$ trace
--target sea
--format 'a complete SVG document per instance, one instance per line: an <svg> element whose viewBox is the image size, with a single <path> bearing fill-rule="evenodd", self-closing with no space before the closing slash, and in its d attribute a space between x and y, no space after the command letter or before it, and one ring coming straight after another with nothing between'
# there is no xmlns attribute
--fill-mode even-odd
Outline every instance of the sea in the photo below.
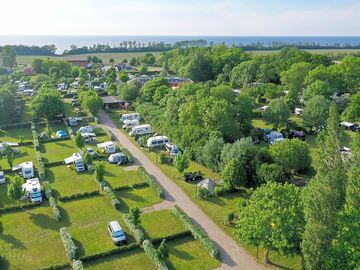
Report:
<svg viewBox="0 0 360 270"><path fill-rule="evenodd" d="M307 43L316 43L320 45L330 45L339 44L340 46L349 45L360 45L360 36L74 36L76 35L68 36L55 36L18 35L0 35L0 45L36 45L38 46L54 44L57 49L56 53L60 54L65 50L70 49L70 45L75 45L78 47L87 46L91 46L95 44L108 44L112 47L117 46L124 41L134 41L147 44L149 42L163 42L166 44L174 44L175 42L187 40L198 40L202 39L215 44L223 43L230 46L235 45L248 45L260 42L265 45L269 44L273 42L278 42L290 44Z"/></svg>

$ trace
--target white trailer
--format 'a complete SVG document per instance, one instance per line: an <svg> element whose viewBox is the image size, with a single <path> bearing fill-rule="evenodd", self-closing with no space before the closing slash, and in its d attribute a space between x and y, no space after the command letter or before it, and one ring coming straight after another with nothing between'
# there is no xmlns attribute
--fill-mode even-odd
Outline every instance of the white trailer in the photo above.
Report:
<svg viewBox="0 0 360 270"><path fill-rule="evenodd" d="M125 120L124 119L122 128L125 129L129 129L135 126L138 126L139 124L139 120L135 119L136 120Z"/></svg>
<svg viewBox="0 0 360 270"><path fill-rule="evenodd" d="M123 114L120 118L120 122L124 122L126 120L138 120L139 122L140 118L140 117L138 113L130 113L128 114Z"/></svg>
<svg viewBox="0 0 360 270"><path fill-rule="evenodd" d="M34 177L34 166L32 161L28 161L30 162L24 162L17 165L12 168L12 171L16 171L21 170L20 173L24 179L29 179Z"/></svg>
<svg viewBox="0 0 360 270"><path fill-rule="evenodd" d="M152 133L152 129L150 125L148 124L144 124L146 125L139 125L132 128L129 134L130 136L141 135L145 135L150 134Z"/></svg>
<svg viewBox="0 0 360 270"><path fill-rule="evenodd" d="M273 144L280 141L284 140L284 138L282 134L282 133L276 131L272 131L272 132L269 133L271 134L267 134L264 136L264 140L269 143L272 144Z"/></svg>
<svg viewBox="0 0 360 270"><path fill-rule="evenodd" d="M27 182L22 185L23 192L24 190L24 195L23 199L30 199L32 203L42 203L42 192L40 182L38 178L34 178L25 181Z"/></svg>
<svg viewBox="0 0 360 270"><path fill-rule="evenodd" d="M154 136L156 137L152 137L148 138L147 143L147 147L151 148L154 147L161 147L166 145L169 141L168 137L164 136Z"/></svg>
<svg viewBox="0 0 360 270"><path fill-rule="evenodd" d="M64 163L68 165L69 164L74 164L75 168L77 172L81 172L85 170L85 167L84 162L80 154L81 153L73 153L73 155L72 156L65 159L64 158Z"/></svg>
<svg viewBox="0 0 360 270"><path fill-rule="evenodd" d="M0 154L3 154L7 146L12 147L20 145L17 143L5 142L1 142L0 145ZM11 148L15 151L13 152L19 152L19 149L17 148Z"/></svg>
<svg viewBox="0 0 360 270"><path fill-rule="evenodd" d="M106 153L110 154L114 154L116 152L116 148L114 143L110 141L106 142L98 144L97 145L98 149L103 149Z"/></svg>
<svg viewBox="0 0 360 270"><path fill-rule="evenodd" d="M93 133L94 131L94 127L92 126L83 126L82 128L81 126L77 132L78 133Z"/></svg>

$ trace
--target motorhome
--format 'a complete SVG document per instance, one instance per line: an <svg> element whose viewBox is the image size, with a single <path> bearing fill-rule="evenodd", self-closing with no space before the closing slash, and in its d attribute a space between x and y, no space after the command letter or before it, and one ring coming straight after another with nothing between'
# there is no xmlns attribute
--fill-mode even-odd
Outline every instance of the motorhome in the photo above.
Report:
<svg viewBox="0 0 360 270"><path fill-rule="evenodd" d="M97 147L100 149L104 149L105 152L109 154L114 154L116 151L116 147L114 143L110 141L106 142L98 144L97 143Z"/></svg>
<svg viewBox="0 0 360 270"><path fill-rule="evenodd" d="M144 124L146 125L140 125L133 127L132 128L129 134L130 136L141 135L145 135L150 134L152 133L152 129L150 125L148 124Z"/></svg>
<svg viewBox="0 0 360 270"><path fill-rule="evenodd" d="M5 175L3 171L0 171L0 184L4 184L6 181Z"/></svg>
<svg viewBox="0 0 360 270"><path fill-rule="evenodd" d="M118 222L119 221L112 221L108 223L108 231L112 240L115 245L126 244L126 238L125 234L120 225Z"/></svg>
<svg viewBox="0 0 360 270"><path fill-rule="evenodd" d="M98 141L96 139L96 134L94 133L81 133L82 138L83 137L85 142L88 143L94 142Z"/></svg>
<svg viewBox="0 0 360 270"><path fill-rule="evenodd" d="M21 174L23 178L28 179L35 177L34 176L34 166L32 161L28 161L30 162L24 162L17 165L12 168L12 171L16 171L20 170L20 174Z"/></svg>
<svg viewBox="0 0 360 270"><path fill-rule="evenodd" d="M75 168L75 169L77 172L81 172L85 170L85 167L84 162L80 154L81 153L74 153L72 156L65 159L64 160L65 164L74 164Z"/></svg>
<svg viewBox="0 0 360 270"><path fill-rule="evenodd" d="M135 126L138 126L139 124L139 120L135 119L133 120L125 120L124 119L122 128L125 129L129 129Z"/></svg>
<svg viewBox="0 0 360 270"><path fill-rule="evenodd" d="M177 147L175 144L168 142L165 146L168 153L169 154L172 156L174 156L178 155L179 151L178 145Z"/></svg>
<svg viewBox="0 0 360 270"><path fill-rule="evenodd" d="M275 131L274 131L270 132L271 133L265 135L264 138L265 141L271 144L273 144L282 140L284 140L284 138L282 134L282 133Z"/></svg>
<svg viewBox="0 0 360 270"><path fill-rule="evenodd" d="M34 178L25 181L27 182L22 185L23 192L24 190L24 195L23 199L30 199L32 203L42 203L42 192L40 182L38 178Z"/></svg>
<svg viewBox="0 0 360 270"><path fill-rule="evenodd" d="M81 117L69 117L68 120L69 126L74 127L78 125L79 123L80 121L81 123L82 119Z"/></svg>
<svg viewBox="0 0 360 270"><path fill-rule="evenodd" d="M120 153L111 154L108 159L109 163L114 164L118 164L120 165L129 163L128 162L128 160L124 153L120 152Z"/></svg>
<svg viewBox="0 0 360 270"><path fill-rule="evenodd" d="M128 114L123 114L120 118L120 122L124 122L126 120L138 120L139 122L140 118L140 117L138 113L130 113Z"/></svg>
<svg viewBox="0 0 360 270"><path fill-rule="evenodd" d="M92 126L83 126L82 128L81 126L77 132L78 133L93 133L94 131L94 127Z"/></svg>
<svg viewBox="0 0 360 270"><path fill-rule="evenodd" d="M169 141L168 137L164 136L154 136L156 137L152 137L148 138L147 143L147 147L151 148L156 147L161 147L166 145Z"/></svg>

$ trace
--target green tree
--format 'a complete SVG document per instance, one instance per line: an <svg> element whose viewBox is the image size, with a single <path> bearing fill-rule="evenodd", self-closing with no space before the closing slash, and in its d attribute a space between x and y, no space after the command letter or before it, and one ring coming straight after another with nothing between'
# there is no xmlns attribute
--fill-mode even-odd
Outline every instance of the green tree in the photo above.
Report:
<svg viewBox="0 0 360 270"><path fill-rule="evenodd" d="M98 163L94 166L96 178L98 181L102 181L104 180L104 176L106 172L105 165L101 160L99 163Z"/></svg>
<svg viewBox="0 0 360 270"><path fill-rule="evenodd" d="M259 68L257 62L253 60L249 60L241 63L232 70L230 78L230 83L232 87L241 87L246 86L253 82L255 82L257 76L258 68Z"/></svg>
<svg viewBox="0 0 360 270"><path fill-rule="evenodd" d="M89 152L86 152L83 157L84 163L87 165L92 164L92 161L93 159Z"/></svg>
<svg viewBox="0 0 360 270"><path fill-rule="evenodd" d="M80 72L78 67L77 66L73 66L71 69L71 77L75 79L75 78L79 77Z"/></svg>
<svg viewBox="0 0 360 270"><path fill-rule="evenodd" d="M221 173L222 179L224 181L224 185L226 189L230 191L235 189L241 187L245 186L246 182L245 180L246 178L246 170L245 170L241 161L235 159L231 159L233 160L228 161Z"/></svg>
<svg viewBox="0 0 360 270"><path fill-rule="evenodd" d="M239 125L240 131L245 135L249 135L252 128L253 128L252 121L254 115L253 111L255 108L255 103L254 99L249 96L245 95L241 95L236 98L235 104L233 107L235 116L235 120Z"/></svg>
<svg viewBox="0 0 360 270"><path fill-rule="evenodd" d="M127 73L125 73L127 72L123 70L118 73L119 80L125 83L129 80L129 77Z"/></svg>
<svg viewBox="0 0 360 270"><path fill-rule="evenodd" d="M312 68L312 64L305 62L299 62L292 65L291 68L281 73L281 80L286 90L295 92L299 95L302 91L304 87L304 82L306 77Z"/></svg>
<svg viewBox="0 0 360 270"><path fill-rule="evenodd" d="M94 116L96 116L100 109L102 108L103 104L101 99L99 95L93 90L88 90L90 91L82 91L79 95L79 100L84 109L90 113Z"/></svg>
<svg viewBox="0 0 360 270"><path fill-rule="evenodd" d="M162 86L168 86L168 81L164 78L158 78L151 80L146 83L145 84L141 89L140 94L141 92L141 98L146 101L151 102L155 93L156 89Z"/></svg>
<svg viewBox="0 0 360 270"><path fill-rule="evenodd" d="M128 216L130 221L137 227L140 226L141 222L141 212L139 208L130 208L129 212L129 216Z"/></svg>
<svg viewBox="0 0 360 270"><path fill-rule="evenodd" d="M285 172L292 174L299 171L308 169L311 163L311 159L310 154L309 147L307 143L296 139L285 139L284 141L271 145L269 151L272 157L278 165L282 166Z"/></svg>
<svg viewBox="0 0 360 270"><path fill-rule="evenodd" d="M81 133L79 131L76 135L74 141L75 139L75 143L78 148L82 149L85 145L85 140Z"/></svg>
<svg viewBox="0 0 360 270"><path fill-rule="evenodd" d="M351 96L351 101L347 108L345 112L345 116L351 121L358 121L360 118L360 91L355 94Z"/></svg>
<svg viewBox="0 0 360 270"><path fill-rule="evenodd" d="M148 68L144 66L140 66L138 69L140 74L143 75L147 73L148 72Z"/></svg>
<svg viewBox="0 0 360 270"><path fill-rule="evenodd" d="M273 124L275 129L276 129L280 126L285 126L287 125L289 121L289 117L291 116L291 111L287 104L285 102L283 98L273 99L269 104L268 107L263 114L264 119L265 121Z"/></svg>
<svg viewBox="0 0 360 270"><path fill-rule="evenodd" d="M160 259L163 260L164 260L169 257L169 249L165 239L163 239L159 246L157 250L157 253Z"/></svg>
<svg viewBox="0 0 360 270"><path fill-rule="evenodd" d="M8 45L5 45L0 55L0 59L1 59L4 66L12 69L16 64L16 53L13 47Z"/></svg>
<svg viewBox="0 0 360 270"><path fill-rule="evenodd" d="M24 194L22 186L23 182L22 178L19 176L17 176L9 183L7 191L7 197L8 195L9 199L16 200L20 200L23 196Z"/></svg>
<svg viewBox="0 0 360 270"><path fill-rule="evenodd" d="M181 174L189 167L190 163L190 159L187 153L186 152L184 153L179 153L175 158L173 162L174 167L175 167L180 174Z"/></svg>
<svg viewBox="0 0 360 270"><path fill-rule="evenodd" d="M291 184L268 183L262 186L254 192L245 206L241 206L240 209L236 232L239 238L246 243L260 247L264 249L264 263L269 264L269 251L272 250L280 252L280 254L298 254L300 249L301 236L303 229L304 221L300 196L301 192L300 189Z"/></svg>
<svg viewBox="0 0 360 270"><path fill-rule="evenodd" d="M142 63L147 66L151 66L155 63L156 59L154 55L150 53L146 53L144 57L141 60Z"/></svg>
<svg viewBox="0 0 360 270"><path fill-rule="evenodd" d="M216 98L221 99L223 99L228 102L231 103L235 100L235 96L234 95L233 90L230 86L224 85L218 85L220 86L212 87L210 90L210 94Z"/></svg>
<svg viewBox="0 0 360 270"><path fill-rule="evenodd" d="M304 112L302 117L304 122L305 127L310 127L310 129L314 128L317 129L325 126L329 111L330 103L325 97L317 95L315 95L306 102Z"/></svg>
<svg viewBox="0 0 360 270"><path fill-rule="evenodd" d="M130 82L132 83L121 84L119 87L119 95L121 99L129 101L134 101L140 94L140 86L135 82Z"/></svg>
<svg viewBox="0 0 360 270"><path fill-rule="evenodd" d="M256 173L257 173L258 179L263 183L274 182L283 183L287 180L286 179L284 175L283 169L280 165L274 164L263 163L258 169Z"/></svg>
<svg viewBox="0 0 360 270"><path fill-rule="evenodd" d="M6 145L5 146L4 154L5 156L7 161L10 168L14 167L13 166L13 162L15 158L15 155L13 150L10 146Z"/></svg>
<svg viewBox="0 0 360 270"><path fill-rule="evenodd" d="M199 159L201 163L202 163L207 167L213 170L214 171L219 171L220 169L220 158L222 149L224 145L224 141L223 138L215 136L211 136L210 138L203 147L200 153Z"/></svg>
<svg viewBox="0 0 360 270"><path fill-rule="evenodd" d="M306 100L312 98L312 97L317 95L321 95L328 99L332 96L334 92L331 86L327 83L323 81L318 80L307 86L307 87L304 92L304 97Z"/></svg>
<svg viewBox="0 0 360 270"><path fill-rule="evenodd" d="M64 113L65 109L64 104L61 97L57 91L48 84L44 84L40 89L38 94L33 99L31 103L31 107L35 117L38 118L45 118L48 120L56 119L57 115Z"/></svg>

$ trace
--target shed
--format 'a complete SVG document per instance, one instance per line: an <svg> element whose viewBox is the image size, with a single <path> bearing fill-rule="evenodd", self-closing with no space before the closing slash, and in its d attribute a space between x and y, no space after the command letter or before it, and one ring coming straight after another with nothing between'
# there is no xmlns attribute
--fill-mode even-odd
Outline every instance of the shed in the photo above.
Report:
<svg viewBox="0 0 360 270"><path fill-rule="evenodd" d="M210 179L205 179L203 180L196 185L200 188L203 188L207 190L211 193L212 193L213 195L216 184L216 182L214 180Z"/></svg>
<svg viewBox="0 0 360 270"><path fill-rule="evenodd" d="M130 107L131 106L130 103L115 96L103 96L101 98L104 105L104 108L109 110L114 109L128 110Z"/></svg>

